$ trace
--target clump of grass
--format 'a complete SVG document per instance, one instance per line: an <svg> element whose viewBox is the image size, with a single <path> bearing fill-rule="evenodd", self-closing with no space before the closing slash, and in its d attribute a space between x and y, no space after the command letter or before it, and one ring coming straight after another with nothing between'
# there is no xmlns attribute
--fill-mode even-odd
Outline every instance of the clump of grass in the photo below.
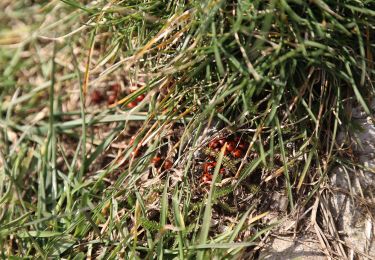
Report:
<svg viewBox="0 0 375 260"><path fill-rule="evenodd" d="M374 4L355 1L232 1L138 1L81 3L73 0L65 0L61 3L39 4L40 27L26 39L22 39L1 51L0 64L6 64L0 84L3 91L1 102L1 175L0 202L6 210L1 212L0 247L4 256L39 256L125 258L211 258L254 257L256 245L277 223L263 220L270 208L265 203L271 192L282 192L289 200L285 214L307 210L333 166L340 148L336 143L338 128L347 131L350 127L350 115L346 109L357 101L369 115L368 101L372 94L373 62ZM205 196L197 189L199 177L197 153L204 141L217 131L243 133L249 143L249 148L231 184L223 189L212 183ZM87 106L90 90L121 79L123 89L133 82L142 82L140 89L122 98L113 106L99 106L93 113ZM251 205L233 211L225 198L235 201L252 195L247 182L254 172L260 176L258 191L251 199ZM150 166L150 159L158 153L173 161L173 167L162 171ZM217 179L220 166L225 160L224 150L217 154L217 163L213 179ZM126 106L143 93L147 97L135 108L129 111ZM15 90L29 78L44 80L42 84L34 83L24 86L21 93ZM137 132L125 133L133 120L142 122ZM69 33L63 21L75 24L75 29ZM3 4L24 11L26 7L9 3ZM47 24L57 13L67 15ZM49 94L45 102L35 102L45 93ZM38 63L30 53L43 54ZM38 118L24 120L25 115L31 114ZM133 144L128 146L129 135L134 136ZM11 56L14 47L18 50L17 55ZM25 73L30 67L35 74ZM48 35L54 30L61 33Z"/></svg>

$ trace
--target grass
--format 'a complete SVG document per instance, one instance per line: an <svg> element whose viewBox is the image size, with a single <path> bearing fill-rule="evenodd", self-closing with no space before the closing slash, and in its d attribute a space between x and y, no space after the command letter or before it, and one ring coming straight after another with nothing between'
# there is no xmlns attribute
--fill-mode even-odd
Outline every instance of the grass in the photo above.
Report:
<svg viewBox="0 0 375 260"><path fill-rule="evenodd" d="M347 132L353 128L348 108L358 103L370 115L368 104L373 94L373 44L375 17L373 1L223 1L86 1L65 0L29 2L1 1L0 51L0 138L0 251L3 258L55 257L73 259L94 258L154 258L165 259L256 258L262 244L285 218L292 218L299 212L314 215L316 229L321 228L316 203L326 184L328 174L347 151L337 143L338 131ZM240 159L227 158L223 149L215 154L217 161L211 185L201 185L202 164L210 156L203 152L208 142L216 136L240 136L249 145ZM109 105L104 101L94 104L92 94L94 90L101 90L108 99L117 83L124 91L115 104ZM286 208L271 209L280 203L272 199L276 193L288 200ZM228 168L236 168L224 180L219 173L221 164ZM154 167L150 161L154 156L162 156L165 161L160 167ZM328 255L345 256L345 250L326 251ZM133 108L128 107L143 93L146 97ZM309 224L300 219L298 231ZM276 218L269 218L272 212L278 214ZM166 168L166 160L174 164Z"/></svg>

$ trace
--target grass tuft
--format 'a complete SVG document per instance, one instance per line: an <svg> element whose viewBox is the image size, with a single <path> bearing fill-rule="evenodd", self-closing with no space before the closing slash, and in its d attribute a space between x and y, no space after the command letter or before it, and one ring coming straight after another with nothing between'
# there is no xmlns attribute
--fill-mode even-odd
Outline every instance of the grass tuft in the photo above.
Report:
<svg viewBox="0 0 375 260"><path fill-rule="evenodd" d="M0 188L0 251L3 258L32 257L130 259L157 258L162 259L255 258L269 236L274 233L286 218L293 218L301 233L309 224L295 216L302 212L312 212L326 183L329 172L349 152L337 144L338 131L345 133L356 127L351 123L350 107L358 103L369 116L372 112L369 104L374 93L373 44L375 17L373 1L335 1L329 0L299 1L280 0L226 1L222 0L188 1L131 0L127 1L4 1L0 3ZM209 146L215 138L233 142L238 138L245 147L237 157L224 148L214 151ZM216 161L209 185L202 183L204 166ZM346 256L342 244L325 251L331 256Z"/></svg>

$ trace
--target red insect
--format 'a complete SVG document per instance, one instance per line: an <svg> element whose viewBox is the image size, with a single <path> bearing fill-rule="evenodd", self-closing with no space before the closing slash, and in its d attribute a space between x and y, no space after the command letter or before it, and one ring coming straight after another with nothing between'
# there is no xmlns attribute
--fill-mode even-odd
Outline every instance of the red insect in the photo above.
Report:
<svg viewBox="0 0 375 260"><path fill-rule="evenodd" d="M143 94L139 95L136 99L137 102L141 102L145 97L145 96L146 95Z"/></svg>
<svg viewBox="0 0 375 260"><path fill-rule="evenodd" d="M208 163L204 163L204 173L207 174L212 174L215 168L216 164L216 162L206 162Z"/></svg>
<svg viewBox="0 0 375 260"><path fill-rule="evenodd" d="M230 141L227 145L227 151L232 152L236 147L235 143L232 141Z"/></svg>
<svg viewBox="0 0 375 260"><path fill-rule="evenodd" d="M151 163L154 164L155 167L158 168L161 166L161 157L159 156L157 156L151 159Z"/></svg>
<svg viewBox="0 0 375 260"><path fill-rule="evenodd" d="M110 95L109 95L107 99L107 103L110 105L115 103L117 99L117 95L112 94Z"/></svg>
<svg viewBox="0 0 375 260"><path fill-rule="evenodd" d="M131 109L137 106L139 104L135 101L133 101L127 104L127 108Z"/></svg>
<svg viewBox="0 0 375 260"><path fill-rule="evenodd" d="M203 184L207 184L211 183L212 179L212 175L208 174L203 174L202 178L202 182Z"/></svg>
<svg viewBox="0 0 375 260"><path fill-rule="evenodd" d="M163 167L164 170L166 170L170 169L173 165L173 163L169 160L165 160Z"/></svg>
<svg viewBox="0 0 375 260"><path fill-rule="evenodd" d="M227 174L226 173L226 169L225 168L221 168L219 173L223 175Z"/></svg>
<svg viewBox="0 0 375 260"><path fill-rule="evenodd" d="M102 103L103 98L103 94L98 90L93 90L90 97L91 97L91 101L96 104L100 103L101 101Z"/></svg>
<svg viewBox="0 0 375 260"><path fill-rule="evenodd" d="M236 158L240 158L242 154L242 151L239 149L235 149L235 150L231 152L232 156Z"/></svg>
<svg viewBox="0 0 375 260"><path fill-rule="evenodd" d="M213 140L211 141L210 141L208 146L210 147L208 148L214 149L218 148L220 145L218 141L219 140Z"/></svg>

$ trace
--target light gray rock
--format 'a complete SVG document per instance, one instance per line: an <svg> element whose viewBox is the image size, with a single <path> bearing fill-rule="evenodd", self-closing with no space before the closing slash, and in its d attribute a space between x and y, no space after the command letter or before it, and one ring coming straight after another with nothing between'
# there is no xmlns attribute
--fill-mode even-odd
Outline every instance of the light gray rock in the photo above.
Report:
<svg viewBox="0 0 375 260"><path fill-rule="evenodd" d="M269 244L260 255L258 259L267 260L265 259L274 260L286 260L290 259L319 260L327 259L320 249L319 244L310 240L305 237L293 240L290 238L273 238Z"/></svg>
<svg viewBox="0 0 375 260"><path fill-rule="evenodd" d="M374 207L368 207L368 203L374 205L375 185L375 128L374 123L371 118L366 115L361 108L355 108L353 111L354 122L360 125L363 130L353 133L351 138L353 151L359 163L366 167L363 169L357 168L352 170L348 167L340 166L331 173L330 178L330 182L333 190L338 189L333 194L330 200L333 215L336 220L337 229L343 240L349 247L349 258L351 258L356 254L361 259L366 259L375 258L374 221L375 211ZM373 109L375 106L375 100L372 104Z"/></svg>
<svg viewBox="0 0 375 260"><path fill-rule="evenodd" d="M375 125L371 118L366 115L360 107L353 109L352 113L354 122L361 126L362 130L351 134L352 149L359 164L364 166L363 170L359 167L352 169L341 166L332 171L329 176L330 188L329 208L335 223L335 227L340 238L346 246L343 246L347 252L348 259L375 259L375 224L374 222L375 212ZM327 259L322 250L320 244L311 241L316 241L312 235L305 235L304 237L294 240L290 237L285 239L275 238L268 240L264 249L261 253L259 259ZM343 132L338 134L339 142L343 142L344 138ZM371 109L375 110L375 99L371 105Z"/></svg>
<svg viewBox="0 0 375 260"><path fill-rule="evenodd" d="M375 242L373 238L374 231L374 224L371 217L375 212L368 212L361 202L367 200L367 192L368 188L374 187L374 180L368 173L358 174L355 172L349 172L340 167L333 172L330 178L333 189L337 188L338 190L331 198L331 204L332 214L336 221L336 227L342 238L349 247L349 256L356 253L364 259L366 254L375 258Z"/></svg>

